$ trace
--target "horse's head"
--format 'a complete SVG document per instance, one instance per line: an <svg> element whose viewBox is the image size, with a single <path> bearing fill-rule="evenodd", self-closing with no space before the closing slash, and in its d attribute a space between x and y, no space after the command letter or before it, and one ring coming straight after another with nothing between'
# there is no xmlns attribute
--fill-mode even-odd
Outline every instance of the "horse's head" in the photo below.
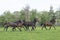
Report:
<svg viewBox="0 0 60 40"><path fill-rule="evenodd" d="M56 20L56 17L54 15L50 21L51 23L55 24Z"/></svg>
<svg viewBox="0 0 60 40"><path fill-rule="evenodd" d="M34 18L34 22L39 22L39 19L38 18Z"/></svg>
<svg viewBox="0 0 60 40"><path fill-rule="evenodd" d="M38 22L39 21L38 18L34 18L33 22Z"/></svg>

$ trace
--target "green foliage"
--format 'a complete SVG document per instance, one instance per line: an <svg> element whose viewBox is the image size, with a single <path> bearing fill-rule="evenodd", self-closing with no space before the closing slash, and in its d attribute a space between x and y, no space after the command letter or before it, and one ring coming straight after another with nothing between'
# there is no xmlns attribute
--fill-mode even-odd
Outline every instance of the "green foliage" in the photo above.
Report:
<svg viewBox="0 0 60 40"><path fill-rule="evenodd" d="M21 10L20 13L20 19L24 20L25 18L25 14L24 10Z"/></svg>
<svg viewBox="0 0 60 40"><path fill-rule="evenodd" d="M37 11L38 10L34 9L31 11L31 15L30 18L32 21L35 17L36 18Z"/></svg>
<svg viewBox="0 0 60 40"><path fill-rule="evenodd" d="M43 23L47 21L49 21L50 17L49 19L49 15L47 11L42 11L41 18L41 23Z"/></svg>
<svg viewBox="0 0 60 40"><path fill-rule="evenodd" d="M54 15L55 17L54 9L53 11L53 6L50 6L49 14L50 20Z"/></svg>
<svg viewBox="0 0 60 40"><path fill-rule="evenodd" d="M60 11L57 11L54 13L53 7L50 7L49 13L48 11L39 11L39 12L35 9L29 10L31 11L27 10L29 11L29 15L26 15L28 14L24 12L27 11L23 9L20 11L15 11L12 13L9 11L5 11L3 15L0 16L0 22L2 23L9 22L13 22L17 20L21 20L19 19L24 20L24 19L27 20L29 19L31 22L34 18L38 17L39 18L41 23L44 23L46 21L50 21L52 17L53 16L57 16L55 17L60 18Z"/></svg>

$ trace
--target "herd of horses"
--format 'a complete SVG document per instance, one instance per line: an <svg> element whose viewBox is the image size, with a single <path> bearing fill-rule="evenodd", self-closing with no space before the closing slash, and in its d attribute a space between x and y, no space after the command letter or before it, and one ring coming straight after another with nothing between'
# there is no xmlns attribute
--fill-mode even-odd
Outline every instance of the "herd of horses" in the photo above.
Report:
<svg viewBox="0 0 60 40"><path fill-rule="evenodd" d="M25 30L29 30L29 27L31 27L31 31L35 29L36 29L36 22L39 22L38 18L34 18L34 20L30 22L28 22L24 20L20 20L13 22L8 22L4 23L4 30L7 31L8 29L8 27L12 27L12 31L16 30L17 27L20 31L22 31L21 28L24 28ZM55 18L50 19L52 20L42 23L41 22L42 29L42 31L44 27L47 31L47 28L46 28L48 25L50 30L52 26L53 27L55 28L53 29L56 29L54 25L56 21L55 22Z"/></svg>

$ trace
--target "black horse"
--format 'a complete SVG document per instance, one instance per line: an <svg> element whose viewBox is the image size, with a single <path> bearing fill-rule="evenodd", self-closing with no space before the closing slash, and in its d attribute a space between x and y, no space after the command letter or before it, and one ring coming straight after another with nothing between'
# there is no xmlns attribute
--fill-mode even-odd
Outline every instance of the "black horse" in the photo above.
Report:
<svg viewBox="0 0 60 40"><path fill-rule="evenodd" d="M22 27L23 22L20 20L19 20L15 22L6 22L4 25L4 30L6 30L7 32L8 27L12 27L12 31L14 31L17 27L20 31L22 30L18 27Z"/></svg>
<svg viewBox="0 0 60 40"><path fill-rule="evenodd" d="M55 28L53 29L56 29L55 26L54 26L56 21L54 20L56 19L53 15L53 18L49 21L42 23L41 22L42 29L42 31L44 27L47 31L47 29L46 26L51 27L48 29L50 30L52 26L53 27Z"/></svg>
<svg viewBox="0 0 60 40"><path fill-rule="evenodd" d="M36 25L35 27L36 23L38 20L36 17L33 21L29 22L28 22L24 20L23 22L24 22L23 24L25 27L27 31L31 25L32 29L30 30L34 30L36 27Z"/></svg>

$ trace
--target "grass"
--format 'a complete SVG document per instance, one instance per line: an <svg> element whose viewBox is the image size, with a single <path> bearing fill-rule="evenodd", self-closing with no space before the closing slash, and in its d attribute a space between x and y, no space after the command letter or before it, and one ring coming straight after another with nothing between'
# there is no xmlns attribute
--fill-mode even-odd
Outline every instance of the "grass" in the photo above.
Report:
<svg viewBox="0 0 60 40"><path fill-rule="evenodd" d="M44 30L46 29L42 30L41 29L40 27L37 27L36 30L32 31L25 31L22 29L21 33L17 28L17 30L13 32L10 27L7 32L2 29L4 28L0 28L0 40L60 40L60 27L56 27L56 30L53 29L53 28L50 30Z"/></svg>

